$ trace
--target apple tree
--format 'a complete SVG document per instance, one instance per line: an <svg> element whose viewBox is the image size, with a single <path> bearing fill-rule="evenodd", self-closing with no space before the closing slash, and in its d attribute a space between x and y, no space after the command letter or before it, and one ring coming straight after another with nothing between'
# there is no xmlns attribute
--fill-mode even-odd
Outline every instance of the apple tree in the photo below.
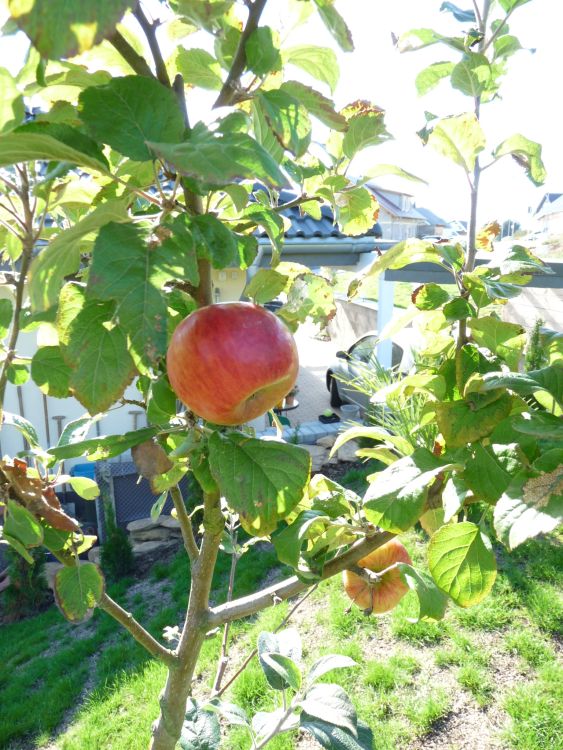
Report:
<svg viewBox="0 0 563 750"><path fill-rule="evenodd" d="M444 4L461 24L458 37L420 28L398 39L400 51L442 45L455 60L429 65L416 79L421 93L447 81L471 99L470 112L427 120L421 136L468 175L468 246L406 241L379 257L366 276L422 259L449 271L457 292L427 283L416 289L408 317L419 330L425 349L413 372L376 397L392 410L413 396L424 402L420 424L408 440L379 425L355 427L338 440L364 435L379 442L363 453L387 463L361 498L321 475L310 477L310 455L294 444L259 440L232 419L205 409L226 392L235 405L264 391L295 367L290 357L284 373L272 374L281 349L277 338L246 347L230 344L226 331L199 327L197 346L218 348L239 376L222 385L218 367L207 367L205 394L197 409L176 409L181 377L168 377L166 351L212 302L211 269L251 266L258 253L257 231L266 233L272 245L272 267L259 270L246 288L248 317L283 292L285 301L274 324L293 332L307 317L319 323L335 314L329 283L324 277L283 259L284 208L293 205L315 218L327 203L345 235L362 235L376 222L378 207L363 178L351 176L358 154L389 139L381 108L358 100L337 111L331 97L338 79L338 61L333 47L291 44L291 30L311 21L322 22L343 52L353 51L352 36L332 0L287 0L283 34L268 24L267 0L171 0L166 3L90 0L80 3L7 0L11 16L2 33L22 30L31 42L24 64L15 76L0 69L3 97L0 109L0 250L6 294L0 300L0 424L23 433L30 450L0 461L1 539L30 561L30 549L43 545L63 564L55 583L57 604L69 621L82 622L98 606L169 669L150 743L153 750L220 746L217 711L229 722L247 725L254 750L281 732L301 726L325 748L371 748L371 730L358 722L349 698L339 687L315 683L327 671L350 664L341 657L320 658L305 677L299 671L299 640L285 632L261 635L257 650L271 688L292 694L278 711L252 718L221 700L226 662L219 663L213 693L191 700L192 679L204 638L218 628L227 640L229 623L301 594L342 571L367 610L384 611L380 591L417 591L421 618L441 619L449 600L464 608L483 600L494 583L497 568L491 542L470 511L474 505L492 511L497 536L508 548L557 526L562 508L561 392L563 379L561 335L543 331L546 366L522 373L523 329L500 319L496 310L535 274L550 270L525 247L516 246L475 269L476 249L491 251L499 229L494 223L478 231L476 209L482 170L510 155L538 185L544 177L540 146L517 132L489 149L480 121L481 105L496 97L509 59L521 47L507 25L520 0L475 3L475 12ZM70 479L60 473L60 462L72 458L107 459L129 450L161 503L171 496L191 567L189 604L173 648L156 638L108 595L100 568L79 558L94 542L61 507L54 488ZM211 581L221 545L236 560L245 547L236 541L240 526L247 542L270 538L281 561L295 569L294 576L249 595L210 605ZM8 383L21 384L30 377L43 393L54 398L73 396L86 408L85 416L66 425L56 446L41 445L33 424L1 407ZM124 404L124 389L134 380L149 426L118 435L88 437L89 429L105 410ZM421 520L430 532L427 570L414 569L395 537ZM201 528L194 529L189 498L183 498L178 482L190 472L204 494ZM18 352L18 334L40 327L50 336L29 361ZM202 350L186 348L169 356L170 373L190 367ZM244 359L250 347L254 361L266 361L260 383ZM90 498L98 493L94 482L75 480L77 491ZM291 204L280 205L280 189L290 184L297 193ZM374 172L409 175L398 167L378 165ZM280 398L274 392L260 403L264 411ZM349 292L357 295L364 279L358 279Z"/></svg>

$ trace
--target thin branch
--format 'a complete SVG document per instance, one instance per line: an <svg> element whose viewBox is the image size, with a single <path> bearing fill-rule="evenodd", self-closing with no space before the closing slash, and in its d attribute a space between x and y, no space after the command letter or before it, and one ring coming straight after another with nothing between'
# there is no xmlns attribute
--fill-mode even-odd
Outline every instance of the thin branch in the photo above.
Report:
<svg viewBox="0 0 563 750"><path fill-rule="evenodd" d="M141 27L147 39L155 65L157 79L164 85L170 89L171 84L166 67L156 36L156 30L159 26L159 22L155 22L151 23L144 14L139 2L133 13Z"/></svg>
<svg viewBox="0 0 563 750"><path fill-rule="evenodd" d="M152 656L158 659L170 667L176 666L178 660L174 653L160 644L150 633L143 628L133 615L125 610L108 595L105 592L98 603L98 606L123 626L139 644L143 646Z"/></svg>
<svg viewBox="0 0 563 750"><path fill-rule="evenodd" d="M24 164L23 167L16 166L21 182L18 193L22 202L24 216L23 221L25 233L21 239L23 248L21 258L21 264L19 276L16 285L15 302L10 335L8 341L6 354L0 372L0 426L3 420L3 404L9 369L16 355L16 346L19 335L21 313L23 305L26 281L32 258L34 243L34 235L33 228L34 214L30 205L29 196L30 189L27 169Z"/></svg>
<svg viewBox="0 0 563 750"><path fill-rule="evenodd" d="M11 209L6 205L0 202L0 208L1 208L11 215L20 225L24 230L26 229L24 221L21 218L15 211Z"/></svg>
<svg viewBox="0 0 563 750"><path fill-rule="evenodd" d="M23 242L23 238L11 225L4 221L4 220L0 219L0 225L4 226L7 230L11 232L16 238Z"/></svg>
<svg viewBox="0 0 563 750"><path fill-rule="evenodd" d="M233 620L250 616L270 606L277 601L289 599L306 590L311 585L293 576L285 580L253 594L213 608L209 612L207 622L208 628L212 628ZM325 565L322 575L321 580L327 579L346 569L371 552L393 538L394 534L387 532L378 532L372 536L366 537L353 545L344 553L336 557Z"/></svg>
<svg viewBox="0 0 563 750"><path fill-rule="evenodd" d="M225 692L244 670L250 662L258 653L258 649L254 648L246 658L238 670L234 673L223 687L217 692L212 694L212 697L219 697L225 693ZM293 615L296 611L305 601L318 587L318 582L312 586L306 592L295 604L275 629L273 632L276 633L286 626Z"/></svg>
<svg viewBox="0 0 563 750"><path fill-rule="evenodd" d="M124 38L120 32L116 30L108 39L111 44L131 67L136 74L151 78L157 78L144 58L138 54L128 41Z"/></svg>
<svg viewBox="0 0 563 750"><path fill-rule="evenodd" d="M170 489L170 492L177 515L186 551L192 564L199 558L199 549L194 536L192 524L186 509L180 488L176 485Z"/></svg>
<svg viewBox="0 0 563 750"><path fill-rule="evenodd" d="M215 108L232 104L236 99L240 82L240 78L246 66L246 43L251 34L257 29L260 17L268 0L255 0L250 7L246 25L241 35L240 40L230 70L226 79L213 106Z"/></svg>
<svg viewBox="0 0 563 750"><path fill-rule="evenodd" d="M213 686L213 693L216 694L219 692L222 680L227 667L229 659L228 654L228 645L230 626L231 622L227 622L224 626L220 656L218 662L216 674ZM232 601L234 586L234 582L236 569L239 557L234 551L231 557L231 564L227 596L227 602ZM232 531L231 525L231 541L235 547L238 533Z"/></svg>
<svg viewBox="0 0 563 750"><path fill-rule="evenodd" d="M1 181L11 190L16 193L18 193L18 189L17 185L6 177L5 174L0 173L0 181Z"/></svg>

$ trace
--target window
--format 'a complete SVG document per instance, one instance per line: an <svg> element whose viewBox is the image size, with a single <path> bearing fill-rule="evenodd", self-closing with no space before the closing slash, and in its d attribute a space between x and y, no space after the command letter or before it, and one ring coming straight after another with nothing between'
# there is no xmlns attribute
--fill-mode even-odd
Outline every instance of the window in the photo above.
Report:
<svg viewBox="0 0 563 750"><path fill-rule="evenodd" d="M369 362L370 358L373 357L376 340L375 336L367 336L359 341L356 345L353 346L349 353L351 358L365 363Z"/></svg>

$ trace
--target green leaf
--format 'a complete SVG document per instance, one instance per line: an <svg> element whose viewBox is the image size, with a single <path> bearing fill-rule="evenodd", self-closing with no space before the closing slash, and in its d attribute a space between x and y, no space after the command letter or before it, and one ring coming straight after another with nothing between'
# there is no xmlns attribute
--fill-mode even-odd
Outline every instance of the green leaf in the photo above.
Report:
<svg viewBox="0 0 563 750"><path fill-rule="evenodd" d="M473 442L490 434L496 425L509 415L512 408L512 397L507 394L501 394L498 398L481 408L476 408L473 402L466 400L459 400L451 402L441 402L434 405L437 423L449 449L462 447L469 443Z"/></svg>
<svg viewBox="0 0 563 750"><path fill-rule="evenodd" d="M250 726L250 721L244 709L234 704L221 700L218 698L213 698L206 706L212 710L217 712L229 725Z"/></svg>
<svg viewBox="0 0 563 750"><path fill-rule="evenodd" d="M251 298L258 304L262 304L275 298L284 290L287 284L288 277L272 269L259 269L249 282L244 291L244 296Z"/></svg>
<svg viewBox="0 0 563 750"><path fill-rule="evenodd" d="M224 223L211 214L202 214L193 218L191 226L198 257L210 260L214 268L222 269L233 265L238 258L238 250L236 237Z"/></svg>
<svg viewBox="0 0 563 750"><path fill-rule="evenodd" d="M180 48L176 56L175 61L178 72L182 75L185 83L205 89L216 90L220 90L222 85L221 68L219 62L209 53L206 50L197 48L188 49Z"/></svg>
<svg viewBox="0 0 563 750"><path fill-rule="evenodd" d="M339 226L343 234L350 236L357 236L366 233L373 227L377 220L379 211L379 204L371 192L363 187L358 187L339 193L336 197L336 213Z"/></svg>
<svg viewBox="0 0 563 750"><path fill-rule="evenodd" d="M89 460L94 461L112 458L152 438L158 431L159 427L149 427L138 430L128 432L118 435L102 436L71 443L60 444L47 451L55 460L60 461L84 456Z"/></svg>
<svg viewBox="0 0 563 750"><path fill-rule="evenodd" d="M385 127L384 118L384 111L376 108L368 108L367 111L352 116L348 123L348 129L344 136L342 147L345 156L351 159L360 151L371 146L377 145L389 139L390 136Z"/></svg>
<svg viewBox="0 0 563 750"><path fill-rule="evenodd" d="M517 37L509 34L505 34L496 38L493 43L495 60L497 59L508 58L518 51L523 49L521 44Z"/></svg>
<svg viewBox="0 0 563 750"><path fill-rule="evenodd" d="M282 675L267 661L263 657L268 654L277 654L290 658L294 664L301 660L302 651L301 640L297 631L292 628L288 628L278 633L261 632L258 637L257 647L260 664L263 670L269 685L276 690L282 690L286 688L288 683Z"/></svg>
<svg viewBox="0 0 563 750"><path fill-rule="evenodd" d="M230 433L226 437L216 432L209 439L209 461L212 474L232 509L239 514L242 525L247 532L255 536L264 536L274 531L277 525L300 501L309 478L311 459L306 451L295 446L273 441L265 441L247 437L239 433Z"/></svg>
<svg viewBox="0 0 563 750"><path fill-rule="evenodd" d="M44 536L41 524L31 512L21 505L13 500L8 499L4 521L3 533L15 539L19 542L26 548L35 547L42 544Z"/></svg>
<svg viewBox="0 0 563 750"><path fill-rule="evenodd" d="M21 124L25 118L25 108L23 98L15 83L13 78L7 69L0 67L0 89L2 92L2 97L0 101L0 133L7 132Z"/></svg>
<svg viewBox="0 0 563 750"><path fill-rule="evenodd" d="M503 250L496 250L487 267L493 273L497 272L503 276L512 276L516 274L554 274L553 269L528 249L520 245L513 245ZM516 283L525 283L527 279L523 281L516 279Z"/></svg>
<svg viewBox="0 0 563 750"><path fill-rule="evenodd" d="M543 533L549 533L556 529L563 521L563 464L559 455L559 465L547 472L530 476L528 472L521 471L515 475L512 481L496 505L494 511L494 524L498 537L509 549L513 549L529 539Z"/></svg>
<svg viewBox="0 0 563 750"><path fill-rule="evenodd" d="M296 66L303 70L317 80L327 84L333 94L337 84L340 74L337 56L331 48L308 45L302 45L289 48L283 51L284 60L288 63Z"/></svg>
<svg viewBox="0 0 563 750"><path fill-rule="evenodd" d="M463 477L467 485L477 497L493 504L498 500L508 487L514 474L520 469L525 459L522 453L516 444L506 445L493 444L485 447L478 443L474 449L474 453L466 462Z"/></svg>
<svg viewBox="0 0 563 750"><path fill-rule="evenodd" d="M33 357L31 365L31 375L33 380L43 393L50 396L58 398L64 398L69 396L69 383L71 372L69 367L63 358L60 346L46 346L38 349Z"/></svg>
<svg viewBox="0 0 563 750"><path fill-rule="evenodd" d="M314 662L307 675L307 683L312 684L329 672L335 669L354 667L358 666L357 662L347 656L339 654L331 654L326 656L321 657Z"/></svg>
<svg viewBox="0 0 563 750"><path fill-rule="evenodd" d="M493 155L496 160L504 156L510 154L518 164L524 168L528 177L537 187L544 183L546 176L546 171L541 156L542 152L542 148L541 144L530 140L520 134L515 134L504 141L494 150Z"/></svg>
<svg viewBox="0 0 563 750"><path fill-rule="evenodd" d="M106 174L107 170L106 164L93 157L67 145L53 137L42 133L28 132L13 132L0 134L0 167L8 166L23 162L47 160L51 159L72 164Z"/></svg>
<svg viewBox="0 0 563 750"><path fill-rule="evenodd" d="M412 453L412 447L410 442L401 436L393 435L385 429L379 426L359 426L348 429L346 432L339 434L331 450L331 456L335 455L336 451L344 444L350 440L361 438L367 438L389 443L397 448L400 453L407 454Z"/></svg>
<svg viewBox="0 0 563 750"><path fill-rule="evenodd" d="M314 0L321 18L326 27L342 50L346 52L351 52L355 49L350 31L342 17L334 6L334 0Z"/></svg>
<svg viewBox="0 0 563 750"><path fill-rule="evenodd" d="M63 549L68 542L74 537L72 532L56 529L43 522L42 525L43 526L44 538L43 543L46 548L53 552L57 552Z"/></svg>
<svg viewBox="0 0 563 750"><path fill-rule="evenodd" d="M467 300L461 297L456 297L444 305L443 312L445 317L448 322L453 322L476 316L476 311Z"/></svg>
<svg viewBox="0 0 563 750"><path fill-rule="evenodd" d="M110 222L129 222L126 202L122 200L112 200L101 205L70 228L61 232L33 259L30 269L30 279L29 292L33 311L44 311L55 305L59 299L60 289L66 276L76 273L79 269L82 243L86 239L101 227Z"/></svg>
<svg viewBox="0 0 563 750"><path fill-rule="evenodd" d="M280 70L281 66L281 56L278 48L274 41L274 36L270 27L265 26L254 29L248 38L245 45L246 60L248 68L260 78L271 72Z"/></svg>
<svg viewBox="0 0 563 750"><path fill-rule="evenodd" d="M29 565L34 565L34 560L25 547L16 539L5 533L4 532L0 538L0 544L7 544L13 548L20 556L24 558Z"/></svg>
<svg viewBox="0 0 563 750"><path fill-rule="evenodd" d="M155 380L151 382L147 398L147 419L152 424L168 424L177 411L176 406L176 396L170 385L166 376L162 375Z"/></svg>
<svg viewBox="0 0 563 750"><path fill-rule="evenodd" d="M64 567L55 574L54 588L55 598L57 605L66 619L74 623L83 622L92 616L94 608L103 596L105 587L103 577L99 569L94 563L79 563L72 567Z"/></svg>
<svg viewBox="0 0 563 750"><path fill-rule="evenodd" d="M26 419L18 415L3 410L2 415L4 424L13 426L18 430L33 449L40 449L40 443L38 434L34 426Z"/></svg>
<svg viewBox="0 0 563 750"><path fill-rule="evenodd" d="M350 287L349 296L356 296L367 281L376 277L383 271L389 269L399 269L411 263L427 262L443 266L445 259L444 252L440 247L426 241L415 239L408 239L397 244L377 258L364 274L360 281Z"/></svg>
<svg viewBox="0 0 563 750"><path fill-rule="evenodd" d="M7 370L7 375L8 381L12 383L17 386L23 385L28 381L29 377L29 372L28 368L24 365L18 364L10 364Z"/></svg>
<svg viewBox="0 0 563 750"><path fill-rule="evenodd" d="M437 587L431 577L427 574L417 570L410 565L400 562L397 564L402 579L408 586L412 590L416 593L419 601L419 613L418 618L414 621L437 621L443 619L447 605L447 597Z"/></svg>
<svg viewBox="0 0 563 750"><path fill-rule="evenodd" d="M215 32L221 28L221 24L222 16L228 13L235 0L179 0L176 4L178 7L178 11L184 19L194 26L202 28L209 32Z"/></svg>
<svg viewBox="0 0 563 750"><path fill-rule="evenodd" d="M296 330L298 322L304 322L308 316L313 322L325 324L334 317L336 310L332 285L325 278L312 273L306 273L296 277L287 294L287 302L278 311L279 316L286 321L292 330Z"/></svg>
<svg viewBox="0 0 563 750"><path fill-rule="evenodd" d="M265 119L282 147L289 150L297 157L303 156L309 147L311 136L311 123L307 111L298 99L281 89L272 89L259 92L254 99L257 105L261 107Z"/></svg>
<svg viewBox="0 0 563 750"><path fill-rule="evenodd" d="M517 370L518 366L526 340L524 329L520 325L500 320L492 315L478 318L472 318L469 322L473 339L478 345L486 347L492 352L504 360L512 370Z"/></svg>
<svg viewBox="0 0 563 750"><path fill-rule="evenodd" d="M4 298L0 300L0 340L5 337L10 329L13 311L13 305L11 299Z"/></svg>
<svg viewBox="0 0 563 750"><path fill-rule="evenodd" d="M280 90L290 95L304 106L311 114L328 127L334 130L343 131L348 128L346 118L335 110L333 101L324 96L314 89L299 82L295 81L288 81L281 85Z"/></svg>
<svg viewBox="0 0 563 750"><path fill-rule="evenodd" d="M429 486L438 474L450 469L454 466L438 459L426 449L419 448L410 455L398 460L376 475L365 494L363 507L368 520L386 530L395 533L408 530L419 518L423 511Z"/></svg>
<svg viewBox="0 0 563 750"><path fill-rule="evenodd" d="M332 684L318 684L312 686L307 692L301 703L303 710L309 715L333 725L339 726L353 735L357 735L357 714L349 697L340 686Z"/></svg>
<svg viewBox="0 0 563 750"><path fill-rule="evenodd" d="M217 715L203 709L194 701L190 699L188 705L180 737L178 742L182 750L218 750L221 739L220 725Z"/></svg>
<svg viewBox="0 0 563 750"><path fill-rule="evenodd" d="M499 0L499 3L503 10L507 13L529 2L529 0Z"/></svg>
<svg viewBox="0 0 563 750"><path fill-rule="evenodd" d="M106 85L90 87L81 92L79 99L79 110L81 118L92 136L97 140L107 144L119 152L137 161L144 161L153 158L146 142L174 143L181 140L184 130L184 121L174 92L154 79L143 76L126 76L119 78L115 78Z"/></svg>
<svg viewBox="0 0 563 750"><path fill-rule="evenodd" d="M301 512L291 524L280 532L273 535L272 540L278 559L283 563L297 569L303 545L307 543L312 538L320 536L325 530L330 519L323 511L310 509Z"/></svg>
<svg viewBox="0 0 563 750"><path fill-rule="evenodd" d="M376 165L365 172L363 176L364 181L376 178L385 175L394 175L410 181L416 182L427 185L427 181L395 165L391 164L382 163Z"/></svg>
<svg viewBox="0 0 563 750"><path fill-rule="evenodd" d="M437 152L450 159L464 169L468 174L473 172L474 167L477 156L485 147L486 143L485 135L477 118L471 113L465 113L460 115L448 117L440 120L429 135L428 142Z"/></svg>
<svg viewBox="0 0 563 750"><path fill-rule="evenodd" d="M88 301L69 327L68 343L63 352L66 360L73 370L70 379L69 384L75 396L92 415L108 409L121 395L135 374L135 365L128 351L127 337L124 331L112 322L115 312L114 302Z"/></svg>
<svg viewBox="0 0 563 750"><path fill-rule="evenodd" d="M454 62L444 61L431 64L417 75L415 82L418 94L421 96L429 92L437 86L439 82L445 78L450 76L455 66Z"/></svg>
<svg viewBox="0 0 563 750"><path fill-rule="evenodd" d="M563 409L563 365L557 360L553 365L526 373L513 372L509 373L492 372L481 375L475 375L468 381L465 391L467 397L471 392L483 393L500 388L506 388L522 396L531 395L543 390L550 394Z"/></svg>
<svg viewBox="0 0 563 750"><path fill-rule="evenodd" d="M432 310L437 309L450 300L450 294L442 287L435 283L428 283L416 288L412 295L412 301L419 310Z"/></svg>
<svg viewBox="0 0 563 750"><path fill-rule="evenodd" d="M156 523L161 514L165 504L168 497L168 490L164 490L158 498L151 508L150 515L151 520Z"/></svg>
<svg viewBox="0 0 563 750"><path fill-rule="evenodd" d="M519 416L513 419L513 426L516 431L520 433L546 439L550 439L563 440L563 423L561 419L551 414L533 413Z"/></svg>
<svg viewBox="0 0 563 750"><path fill-rule="evenodd" d="M85 51L109 36L115 29L116 25L133 3L129 0L88 0L88 2L74 2L70 3L65 0L36 0L30 3L25 0L9 0L8 5L12 18L32 42L35 48L41 53L41 57L56 60L72 56Z"/></svg>
<svg viewBox="0 0 563 750"><path fill-rule="evenodd" d="M302 677L298 666L290 657L277 653L262 653L260 658L262 663L267 665L282 678L285 683L296 691L300 690Z"/></svg>
<svg viewBox="0 0 563 750"><path fill-rule="evenodd" d="M491 590L496 577L496 562L489 539L482 533L477 525L469 522L464 522L457 524L450 524L442 527L431 538L428 549L428 562L431 574L437 585L461 607L473 606L483 600Z"/></svg>
<svg viewBox="0 0 563 750"><path fill-rule="evenodd" d="M31 133L35 133L47 135L59 141L67 146L100 162L109 168L109 164L100 146L91 138L75 128L65 123L47 122L40 122L34 121L21 126L14 132L24 134Z"/></svg>
<svg viewBox="0 0 563 750"><path fill-rule="evenodd" d="M254 204L249 206L244 212L244 217L249 219L258 226L262 227L270 240L272 247L272 266L278 265L283 247L285 226L282 217L274 211L260 204Z"/></svg>
<svg viewBox="0 0 563 750"><path fill-rule="evenodd" d="M472 52L467 52L459 63L455 65L451 73L451 79L452 87L459 90L464 94L476 98L482 95L490 86L492 75L491 67L486 56L480 53Z"/></svg>
<svg viewBox="0 0 563 750"><path fill-rule="evenodd" d="M86 500L94 500L99 496L100 492L98 485L93 479L87 477L77 476L70 476L68 482L76 493L82 498Z"/></svg>
<svg viewBox="0 0 563 750"><path fill-rule="evenodd" d="M258 180L278 187L285 183L285 178L272 156L255 140L246 134L240 132L221 134L214 134L209 131L194 133L182 143L173 144L149 141L148 145L152 151L182 174L200 179L218 186L226 185L238 179Z"/></svg>
<svg viewBox="0 0 563 750"><path fill-rule="evenodd" d="M359 721L357 728L357 736L339 727L311 716L304 712L300 715L300 727L311 735L321 747L327 750L373 750L374 744L374 739L372 731L368 726Z"/></svg>
<svg viewBox="0 0 563 750"><path fill-rule="evenodd" d="M163 282L171 278L183 278L184 258L180 247L174 243L165 243L154 248L148 243L143 230L131 224L125 225L112 222L102 227L95 242L87 289L88 296L100 300L115 301L115 312L122 335L126 332L129 337L129 348L139 369L144 372L166 354L166 303L161 290Z"/></svg>

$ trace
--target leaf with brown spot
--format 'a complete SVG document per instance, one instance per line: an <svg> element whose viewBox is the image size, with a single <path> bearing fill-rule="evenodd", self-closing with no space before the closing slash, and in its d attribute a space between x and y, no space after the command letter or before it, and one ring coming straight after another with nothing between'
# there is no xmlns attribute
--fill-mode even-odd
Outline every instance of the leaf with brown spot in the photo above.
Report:
<svg viewBox="0 0 563 750"><path fill-rule="evenodd" d="M149 440L133 447L131 451L133 459L139 473L148 480L153 494L160 494L161 490L156 487L155 482L156 478L172 469L174 465L162 447L151 440Z"/></svg>

